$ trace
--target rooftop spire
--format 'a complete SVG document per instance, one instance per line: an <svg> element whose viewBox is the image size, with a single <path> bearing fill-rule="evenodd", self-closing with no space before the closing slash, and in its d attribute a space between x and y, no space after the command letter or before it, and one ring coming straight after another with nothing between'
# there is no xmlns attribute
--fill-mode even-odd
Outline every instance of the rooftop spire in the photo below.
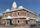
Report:
<svg viewBox="0 0 40 28"><path fill-rule="evenodd" d="M17 4L16 4L15 0L14 1L12 5L12 8L15 9L17 8Z"/></svg>

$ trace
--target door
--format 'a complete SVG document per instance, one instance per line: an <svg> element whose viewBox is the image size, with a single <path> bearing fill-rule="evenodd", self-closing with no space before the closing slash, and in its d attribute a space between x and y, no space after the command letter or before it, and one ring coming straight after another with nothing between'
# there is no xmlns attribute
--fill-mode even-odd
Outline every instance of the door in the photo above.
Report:
<svg viewBox="0 0 40 28"><path fill-rule="evenodd" d="M14 25L12 23L12 20L10 20L10 25Z"/></svg>
<svg viewBox="0 0 40 28"><path fill-rule="evenodd" d="M6 25L10 25L10 20L7 20L6 23Z"/></svg>

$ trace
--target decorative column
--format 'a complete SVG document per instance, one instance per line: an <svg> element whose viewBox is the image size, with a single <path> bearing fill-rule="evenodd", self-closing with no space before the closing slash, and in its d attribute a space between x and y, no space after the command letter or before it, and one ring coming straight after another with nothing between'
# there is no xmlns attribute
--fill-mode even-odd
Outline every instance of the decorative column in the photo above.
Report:
<svg viewBox="0 0 40 28"><path fill-rule="evenodd" d="M6 19L6 24L5 24L7 27L7 21Z"/></svg>

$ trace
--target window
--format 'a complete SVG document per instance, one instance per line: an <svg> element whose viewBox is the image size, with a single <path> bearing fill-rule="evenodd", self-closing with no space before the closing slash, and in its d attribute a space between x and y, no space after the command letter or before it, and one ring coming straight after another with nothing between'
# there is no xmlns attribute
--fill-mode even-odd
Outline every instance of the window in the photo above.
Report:
<svg viewBox="0 0 40 28"><path fill-rule="evenodd" d="M7 15L3 15L6 17L7 17Z"/></svg>
<svg viewBox="0 0 40 28"><path fill-rule="evenodd" d="M19 11L18 14L19 16Z"/></svg>
<svg viewBox="0 0 40 28"><path fill-rule="evenodd" d="M19 24L19 19L18 22Z"/></svg>
<svg viewBox="0 0 40 28"><path fill-rule="evenodd" d="M27 10L27 12L28 12L28 11Z"/></svg>
<svg viewBox="0 0 40 28"><path fill-rule="evenodd" d="M26 24L28 24L28 21L26 21Z"/></svg>

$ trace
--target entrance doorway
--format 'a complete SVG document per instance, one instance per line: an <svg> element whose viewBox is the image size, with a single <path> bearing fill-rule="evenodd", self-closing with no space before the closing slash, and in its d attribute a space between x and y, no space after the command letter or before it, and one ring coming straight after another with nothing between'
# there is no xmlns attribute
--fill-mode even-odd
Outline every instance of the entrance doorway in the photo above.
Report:
<svg viewBox="0 0 40 28"><path fill-rule="evenodd" d="M12 20L10 20L10 25L14 25L12 23Z"/></svg>
<svg viewBox="0 0 40 28"><path fill-rule="evenodd" d="M14 25L12 23L12 19L7 19L7 25Z"/></svg>

